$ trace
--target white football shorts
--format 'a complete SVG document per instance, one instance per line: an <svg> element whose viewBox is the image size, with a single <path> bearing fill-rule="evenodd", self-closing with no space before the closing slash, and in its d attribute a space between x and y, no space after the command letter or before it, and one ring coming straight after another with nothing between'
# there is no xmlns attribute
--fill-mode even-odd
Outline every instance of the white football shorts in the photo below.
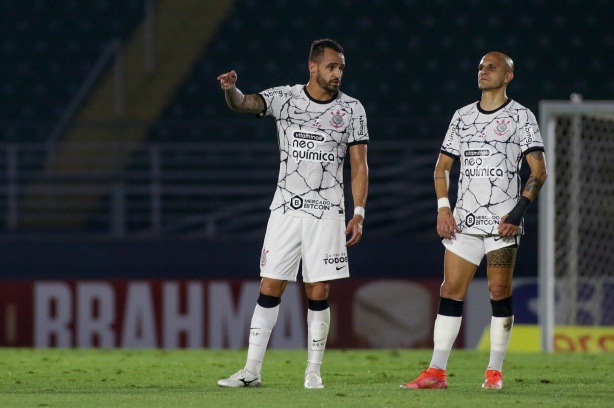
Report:
<svg viewBox="0 0 614 408"><path fill-rule="evenodd" d="M520 236L507 237L495 236L474 235L470 234L456 233L456 239L453 240L443 239L442 242L446 249L476 265L479 265L484 256L489 252L506 247L514 245L519 245L520 241Z"/></svg>
<svg viewBox="0 0 614 408"><path fill-rule="evenodd" d="M345 220L294 217L275 212L271 212L268 223L260 260L260 276L275 279L289 281L296 281L300 264L302 268L302 274L303 282L308 283L325 281L349 277L349 270L347 250L345 243Z"/></svg>

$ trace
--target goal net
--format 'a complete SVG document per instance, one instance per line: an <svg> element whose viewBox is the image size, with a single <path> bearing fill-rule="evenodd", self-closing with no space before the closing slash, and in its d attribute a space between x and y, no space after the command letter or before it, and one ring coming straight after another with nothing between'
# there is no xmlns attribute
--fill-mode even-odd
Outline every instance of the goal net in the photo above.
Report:
<svg viewBox="0 0 614 408"><path fill-rule="evenodd" d="M552 351L554 342L554 326L565 325L614 326L614 101L572 102L564 101L540 101L540 131L544 139L549 176L539 199L539 286L541 339L543 351Z"/></svg>

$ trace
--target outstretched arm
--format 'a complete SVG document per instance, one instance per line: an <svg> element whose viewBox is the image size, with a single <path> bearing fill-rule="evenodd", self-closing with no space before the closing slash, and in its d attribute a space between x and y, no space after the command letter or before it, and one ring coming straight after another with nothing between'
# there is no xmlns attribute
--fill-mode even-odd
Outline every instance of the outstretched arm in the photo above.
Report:
<svg viewBox="0 0 614 408"><path fill-rule="evenodd" d="M534 151L526 154L526 159L531 171L520 200L511 212L502 218L498 230L499 234L503 236L513 236L517 234L520 223L528 206L537 198L542 187L547 178L547 173L544 151Z"/></svg>
<svg viewBox="0 0 614 408"><path fill-rule="evenodd" d="M221 90L224 90L225 95L225 99L228 105L233 111L258 114L263 112L265 109L265 104L263 98L256 94L249 94L245 95L236 87L237 77L237 73L233 70L231 71L220 75L216 78L220 83Z"/></svg>
<svg viewBox="0 0 614 408"><path fill-rule="evenodd" d="M367 144L357 144L350 146L349 150L351 170L351 181L353 201L355 207L365 207L368 193L368 175L367 152ZM348 222L345 234L351 234L346 244L347 247L358 244L362 236L363 224L364 217L358 214L354 214L353 218Z"/></svg>

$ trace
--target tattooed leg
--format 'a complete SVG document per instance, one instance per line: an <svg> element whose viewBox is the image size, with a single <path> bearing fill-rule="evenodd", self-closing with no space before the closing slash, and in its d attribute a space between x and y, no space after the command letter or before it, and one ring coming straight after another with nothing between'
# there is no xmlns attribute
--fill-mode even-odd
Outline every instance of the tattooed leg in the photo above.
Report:
<svg viewBox="0 0 614 408"><path fill-rule="evenodd" d="M492 251L487 254L487 271L488 283L491 299L496 300L507 298L512 295L512 277L515 264L517 249L516 245L499 249Z"/></svg>

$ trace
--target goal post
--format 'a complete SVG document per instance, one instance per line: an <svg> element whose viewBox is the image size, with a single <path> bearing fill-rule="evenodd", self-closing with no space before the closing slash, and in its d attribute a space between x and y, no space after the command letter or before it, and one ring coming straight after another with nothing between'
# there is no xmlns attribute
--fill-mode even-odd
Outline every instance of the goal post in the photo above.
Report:
<svg viewBox="0 0 614 408"><path fill-rule="evenodd" d="M578 97L576 101L556 101L544 100L539 102L539 125L545 147L548 172L548 179L539 195L538 264L539 323L542 351L554 352L554 327L559 325L588 326L614 325L614 187L614 101L582 101Z"/></svg>

